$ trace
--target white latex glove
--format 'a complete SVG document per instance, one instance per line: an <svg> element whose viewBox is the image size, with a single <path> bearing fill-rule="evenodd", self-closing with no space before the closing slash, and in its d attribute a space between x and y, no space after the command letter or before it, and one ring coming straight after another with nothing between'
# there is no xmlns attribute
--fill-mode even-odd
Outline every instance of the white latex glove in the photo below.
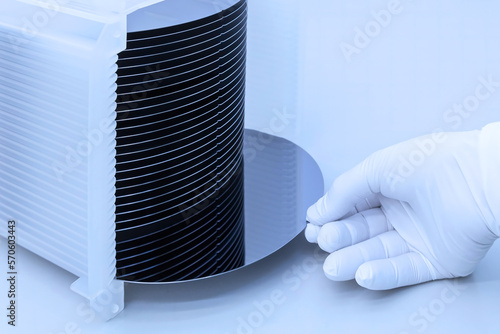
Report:
<svg viewBox="0 0 500 334"><path fill-rule="evenodd" d="M306 238L311 242L317 242L322 249L330 253L324 264L325 275L332 280L347 280L355 278L359 285L376 290L389 289L439 279L466 276L470 274L500 234L500 123L493 123L479 131L433 134L401 143L377 152L336 180L326 195L307 210Z"/></svg>

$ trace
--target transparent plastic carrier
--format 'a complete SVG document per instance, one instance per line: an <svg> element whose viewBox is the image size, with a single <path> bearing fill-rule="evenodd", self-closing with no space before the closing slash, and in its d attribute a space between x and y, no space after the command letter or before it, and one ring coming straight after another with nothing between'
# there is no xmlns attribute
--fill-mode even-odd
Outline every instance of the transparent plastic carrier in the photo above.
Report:
<svg viewBox="0 0 500 334"><path fill-rule="evenodd" d="M117 63L119 53L127 48L127 31L147 24L133 21L135 12L163 1L156 0L1 0L0 9L0 156L7 157L0 164L0 220L17 219L20 245L79 277L71 288L89 300L92 307L106 320L115 316L124 308L124 282L116 280L115 221L115 162ZM300 122L298 107L300 100L298 81L300 74L298 1L271 1L249 0L249 8L245 127L292 140L297 136L296 124ZM237 2L228 0L184 0L184 7L179 5L179 0L163 0L172 3L172 13L159 19L174 24L196 18L196 12L185 9L188 3L201 9L199 16L217 12ZM0 235L6 236L6 231L2 230Z"/></svg>

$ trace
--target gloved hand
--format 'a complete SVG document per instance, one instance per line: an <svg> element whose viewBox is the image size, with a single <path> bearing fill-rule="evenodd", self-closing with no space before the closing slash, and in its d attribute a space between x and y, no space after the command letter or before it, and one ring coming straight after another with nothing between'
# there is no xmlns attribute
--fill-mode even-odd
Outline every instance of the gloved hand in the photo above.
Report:
<svg viewBox="0 0 500 334"><path fill-rule="evenodd" d="M493 123L478 131L447 133L437 133L404 142L374 153L363 162L338 178L324 197L307 210L306 238L311 242L317 242L322 249L330 253L324 264L325 275L332 280L347 280L355 278L358 284L369 289L380 290L415 284L431 280L466 276L470 274L500 234L500 123Z"/></svg>

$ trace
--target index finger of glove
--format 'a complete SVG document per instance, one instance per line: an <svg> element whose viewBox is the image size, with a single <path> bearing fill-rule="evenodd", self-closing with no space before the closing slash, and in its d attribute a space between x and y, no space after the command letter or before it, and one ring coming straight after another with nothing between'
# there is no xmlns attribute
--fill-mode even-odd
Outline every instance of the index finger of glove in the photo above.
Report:
<svg viewBox="0 0 500 334"><path fill-rule="evenodd" d="M362 211L376 207L380 205L378 198L378 192L372 190L371 182L373 181L373 171L370 169L376 164L372 161L375 157L371 157L337 178L326 194L307 210L307 221L312 224L321 226L329 222L335 221L352 215Z"/></svg>

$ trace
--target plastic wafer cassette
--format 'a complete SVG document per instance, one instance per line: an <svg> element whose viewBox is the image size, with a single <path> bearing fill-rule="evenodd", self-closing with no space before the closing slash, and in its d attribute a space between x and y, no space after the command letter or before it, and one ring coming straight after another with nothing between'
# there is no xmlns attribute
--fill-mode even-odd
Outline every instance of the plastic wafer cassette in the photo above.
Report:
<svg viewBox="0 0 500 334"><path fill-rule="evenodd" d="M276 139L268 149L245 157L248 140L260 140L258 132L245 132L247 99L248 5L246 0L125 0L121 1L73 0L2 0L0 6L0 220L17 220L19 244L80 278L71 287L90 301L91 306L108 320L124 309L124 282L156 284L195 280L230 272L263 258L286 244L302 230L303 201L303 188L311 187L310 202L323 191L319 176L305 186L291 186L283 180L296 179L302 170L293 167L282 172L283 166L300 164L310 158L291 143ZM284 183L260 194L258 178L266 178L267 161L272 162L275 174L267 174ZM282 208L267 209L259 201L272 195L281 198ZM322 174L312 166L311 178ZM266 221L266 213L274 222Z"/></svg>

